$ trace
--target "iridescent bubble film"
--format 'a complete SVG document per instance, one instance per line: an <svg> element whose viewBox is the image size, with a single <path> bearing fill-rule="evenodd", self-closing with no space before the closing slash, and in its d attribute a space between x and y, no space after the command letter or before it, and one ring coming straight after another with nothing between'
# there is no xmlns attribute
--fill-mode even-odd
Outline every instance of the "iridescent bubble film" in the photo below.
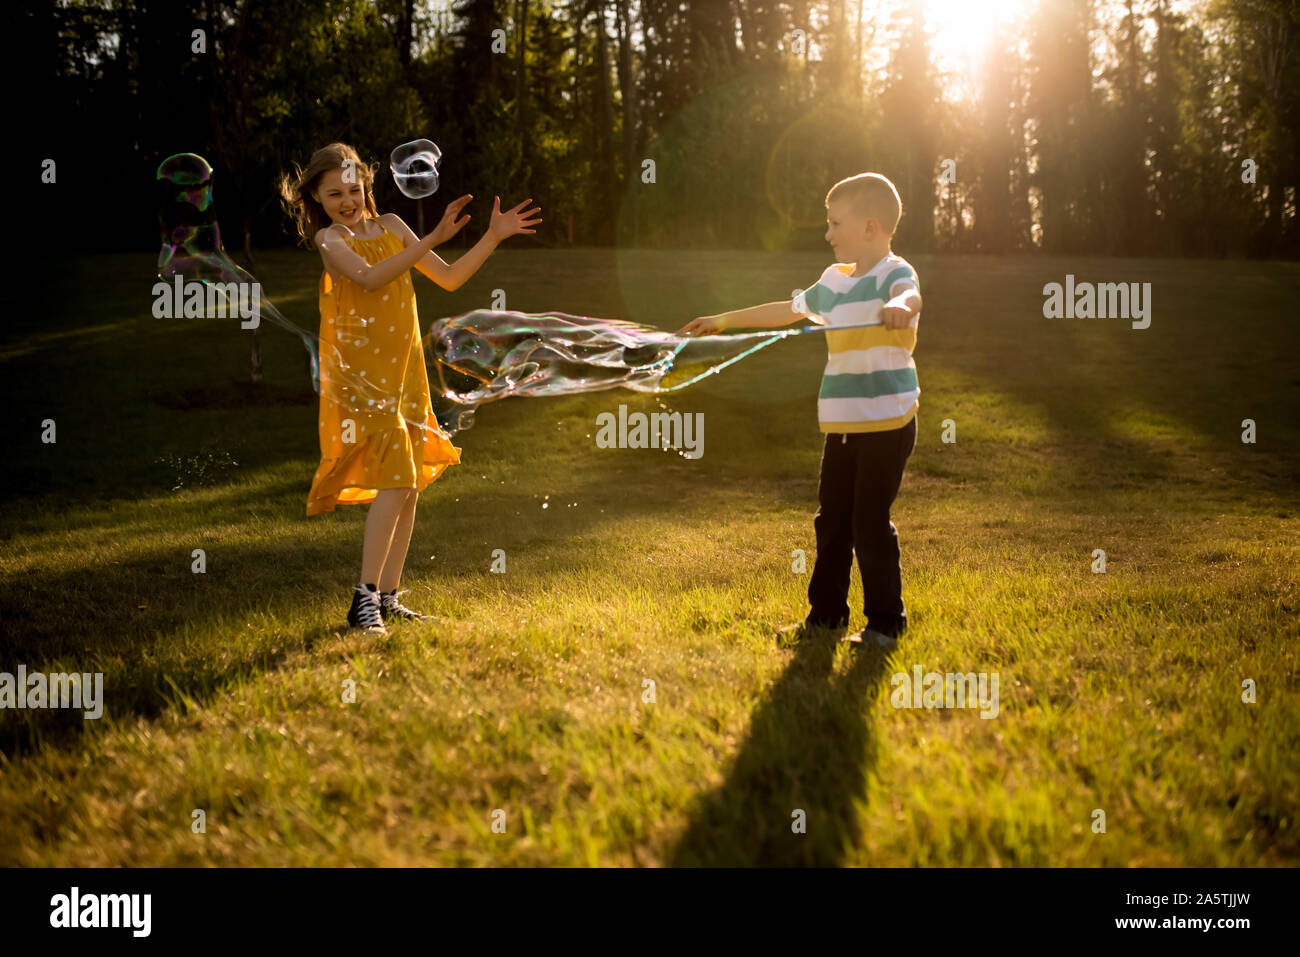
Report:
<svg viewBox="0 0 1300 957"><path fill-rule="evenodd" d="M170 280L179 275L184 282L200 282L214 287L225 300L228 316L237 304L229 300L227 283L238 283L251 290L256 283L254 277L233 262L223 249L213 201L212 169L205 159L192 152L169 156L159 166L156 175L161 194L159 218L162 244L157 267L159 277ZM296 326L259 295L256 300L259 317L268 319L299 337L308 351L314 390L319 391L319 350L316 337Z"/></svg>
<svg viewBox="0 0 1300 957"><path fill-rule="evenodd" d="M441 150L430 140L419 139L398 146L391 153L390 166L397 188L407 197L413 199L428 198L439 188L439 175L437 166L442 156Z"/></svg>
<svg viewBox="0 0 1300 957"><path fill-rule="evenodd" d="M780 340L810 330L799 329L720 336L686 337L629 322L576 316L563 313L531 314L509 311L479 310L433 323L423 342L431 387L442 395L434 398L434 409L444 429L453 431L470 427L476 407L510 396L539 396L591 392L620 387L648 393L665 393L681 390Z"/></svg>

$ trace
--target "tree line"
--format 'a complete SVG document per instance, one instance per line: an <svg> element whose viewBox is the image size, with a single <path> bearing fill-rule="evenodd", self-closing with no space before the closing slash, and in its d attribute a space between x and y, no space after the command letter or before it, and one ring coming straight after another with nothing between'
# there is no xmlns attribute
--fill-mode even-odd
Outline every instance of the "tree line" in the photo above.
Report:
<svg viewBox="0 0 1300 957"><path fill-rule="evenodd" d="M55 159L56 181L21 193L21 208L61 227L59 242L81 248L140 249L157 245L154 168L169 153L198 152L211 161L225 244L236 249L292 242L272 186L275 175L334 139L348 142L380 167L377 202L430 229L447 201L465 192L516 202L530 195L546 209L535 244L822 248L825 191L834 180L871 168L898 184L906 211L895 246L907 252L1043 252L1127 255L1296 257L1300 8L1298 0L1031 0L979 55L956 69L936 56L936 29L922 0L451 0L48 0L23 7L18 37L27 67L14 92L22 128L19 177ZM419 136L435 140L444 152L441 190L420 204L400 196L385 169L392 147Z"/></svg>

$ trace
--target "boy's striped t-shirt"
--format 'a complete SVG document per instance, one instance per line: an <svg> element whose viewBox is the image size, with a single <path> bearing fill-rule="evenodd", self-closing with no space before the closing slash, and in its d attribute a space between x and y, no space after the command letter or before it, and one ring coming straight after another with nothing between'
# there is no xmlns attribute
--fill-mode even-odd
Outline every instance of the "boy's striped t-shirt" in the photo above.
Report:
<svg viewBox="0 0 1300 957"><path fill-rule="evenodd" d="M862 277L851 277L855 264L835 264L827 268L817 283L793 298L792 310L833 327L870 324L866 327L827 332L828 360L819 392L818 411L821 432L833 433L884 431L904 427L917 413L920 391L912 352L915 347L919 312L905 328L889 329L879 320L880 311L888 300L908 288L920 290L915 270L904 260L890 252Z"/></svg>

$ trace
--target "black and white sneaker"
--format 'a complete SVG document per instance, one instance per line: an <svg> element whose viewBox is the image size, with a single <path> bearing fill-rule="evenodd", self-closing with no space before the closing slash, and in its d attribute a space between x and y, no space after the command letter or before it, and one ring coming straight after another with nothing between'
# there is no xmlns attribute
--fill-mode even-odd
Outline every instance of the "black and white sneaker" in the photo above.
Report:
<svg viewBox="0 0 1300 957"><path fill-rule="evenodd" d="M362 628L370 634L386 635L387 631L383 623L379 594L372 586L358 585L354 588L353 602L347 617L348 627Z"/></svg>
<svg viewBox="0 0 1300 957"><path fill-rule="evenodd" d="M380 593L380 599L381 613L385 621L397 618L418 621L430 621L430 616L416 612L400 603L397 597L407 591L398 592L395 588L393 591Z"/></svg>

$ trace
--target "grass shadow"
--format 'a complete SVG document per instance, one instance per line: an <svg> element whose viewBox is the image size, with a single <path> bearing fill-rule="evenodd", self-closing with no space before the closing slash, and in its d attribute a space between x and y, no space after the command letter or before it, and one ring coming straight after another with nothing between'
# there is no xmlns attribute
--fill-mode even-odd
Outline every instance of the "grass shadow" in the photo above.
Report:
<svg viewBox="0 0 1300 957"><path fill-rule="evenodd" d="M749 736L737 755L722 787L699 798L690 824L667 860L675 866L836 866L861 839L858 806L866 801L866 781L876 763L877 747L869 705L886 670L886 656L877 650L853 651L851 664L838 677L833 673L838 643L828 637L803 641L762 705L753 714ZM794 832L795 811L806 812L806 833Z"/></svg>

